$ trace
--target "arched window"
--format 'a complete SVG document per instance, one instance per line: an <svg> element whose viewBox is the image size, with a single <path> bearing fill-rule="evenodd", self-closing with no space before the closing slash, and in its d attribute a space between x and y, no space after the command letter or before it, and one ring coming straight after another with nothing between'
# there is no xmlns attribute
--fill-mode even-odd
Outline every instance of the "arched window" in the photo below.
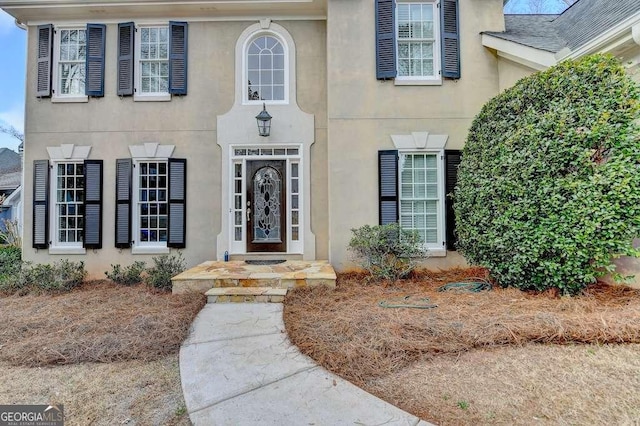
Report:
<svg viewBox="0 0 640 426"><path fill-rule="evenodd" d="M245 100L250 101L285 101L286 99L285 50L281 41L277 38L271 35L260 35L248 43L246 53L246 62L247 91Z"/></svg>

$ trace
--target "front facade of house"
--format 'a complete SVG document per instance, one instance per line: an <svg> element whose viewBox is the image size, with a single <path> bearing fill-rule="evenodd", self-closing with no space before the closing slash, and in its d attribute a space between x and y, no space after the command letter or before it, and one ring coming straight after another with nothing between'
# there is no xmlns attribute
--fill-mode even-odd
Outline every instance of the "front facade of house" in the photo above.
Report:
<svg viewBox="0 0 640 426"><path fill-rule="evenodd" d="M446 194L451 191L467 130L482 105L501 90L509 78L534 71L514 61L506 61L492 48L483 46L483 32L504 32L503 0L378 0L240 1L84 1L0 0L0 5L28 30L28 43L24 205L24 259L44 263L63 258L84 261L91 276L99 277L115 263L126 265L179 249L190 266L213 259L273 256L297 259L327 259L341 271L352 266L347 250L352 227L396 221L420 233L431 253L427 266L444 267L465 264L452 247L452 215ZM265 108L272 117L269 137L259 135L255 117Z"/></svg>

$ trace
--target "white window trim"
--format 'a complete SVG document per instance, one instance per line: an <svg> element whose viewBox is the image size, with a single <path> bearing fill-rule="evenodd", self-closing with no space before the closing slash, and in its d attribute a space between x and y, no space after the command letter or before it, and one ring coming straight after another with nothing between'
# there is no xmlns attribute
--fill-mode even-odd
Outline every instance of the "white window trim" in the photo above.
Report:
<svg viewBox="0 0 640 426"><path fill-rule="evenodd" d="M397 76L394 80L394 84L399 86L406 85L442 85L441 55L440 14L440 1L419 0L421 1L402 0L396 3L396 20L394 24L396 52L398 48L398 16L397 9L399 4L406 3L432 4L434 11L434 52L433 57L435 76ZM396 54L396 69L398 69L398 55Z"/></svg>
<svg viewBox="0 0 640 426"><path fill-rule="evenodd" d="M432 257L446 257L446 223L445 216L446 212L445 203L445 178L444 149L436 150L431 150L399 149L398 168L398 212L400 213L402 198L401 186L402 162L402 154L432 154L436 156L438 171L438 212L437 227L438 241L435 243L424 243L423 247L428 251L428 255Z"/></svg>
<svg viewBox="0 0 640 426"><path fill-rule="evenodd" d="M265 146L243 145L234 145L230 146L231 159L230 157L229 178L230 186L234 186L234 164L242 164L242 207L246 206L246 195L247 185L246 164L247 160L286 160L286 165L287 181L286 185L287 213L286 211L287 244L286 254L304 254L305 207L304 176L303 145L294 144L280 145L268 146L268 148L298 148L298 155L275 155L271 156L255 155L238 156L234 154L235 149L254 149L265 148ZM246 215L243 214L242 227L242 241L235 241L234 200L234 191L232 187L229 193L229 214L228 229L230 254L248 254L246 247ZM297 242L292 240L291 229L291 190L290 186L291 178L291 166L292 162L298 163L299 215L298 227L299 231Z"/></svg>
<svg viewBox="0 0 640 426"><path fill-rule="evenodd" d="M79 163L89 158L91 146L83 146L71 144L62 144L58 146L48 146L46 147L51 163L49 173L52 180L54 177L53 169L60 163L67 163L72 162ZM57 238L51 238L52 243L48 250L50 254L86 254L86 249L82 247L82 242L79 246L63 246L54 244ZM50 204L50 229L55 229L57 234L55 205L57 184L57 178L54 184L50 184L50 200L54 200ZM54 176L57 177L57 171Z"/></svg>
<svg viewBox="0 0 640 426"><path fill-rule="evenodd" d="M261 105L264 103L268 105L288 105L290 97L289 82L290 72L289 51L289 47L285 39L277 32L270 29L266 30L263 29L255 32L245 39L242 48L242 105ZM248 49L251 43L257 38L262 36L270 36L276 38L282 46L284 51L284 100L249 100L245 98L248 92Z"/></svg>
<svg viewBox="0 0 640 426"><path fill-rule="evenodd" d="M86 30L86 26L76 25L64 26L54 27L53 41L54 41L53 53L52 76L52 86L53 92L51 98L51 103L81 103L88 102L88 96L84 95L70 94L61 94L61 91L59 79L60 43L61 39L60 34L60 30ZM85 68L85 70L85 80L87 73ZM88 55L88 49L86 51Z"/></svg>
<svg viewBox="0 0 640 426"><path fill-rule="evenodd" d="M168 170L168 157L140 157L132 159L133 166L132 179L132 198L131 196L132 214L131 229L133 242L131 246L131 254L169 254L171 249L167 246L167 242L139 242L140 224L140 217L138 209L139 199L139 177L140 163L147 162L159 162L166 161ZM168 199L167 201L167 212L168 210ZM169 184L167 178L167 186Z"/></svg>
<svg viewBox="0 0 640 426"><path fill-rule="evenodd" d="M51 181L50 190L50 204L49 208L50 218L51 242L49 248L49 254L85 254L86 250L83 246L83 242L60 242L58 236L60 224L56 209L57 201L57 183L58 173L57 169L59 164L67 164L71 163L78 164L82 164L85 159L60 159L52 160L50 164L50 177Z"/></svg>
<svg viewBox="0 0 640 426"><path fill-rule="evenodd" d="M264 103L268 105L284 105L297 107L296 102L296 52L295 43L292 37L286 29L280 25L272 22L268 17L246 28L238 38L236 42L235 53L235 99L234 106L250 106L255 107ZM285 54L285 97L286 101L250 101L245 97L248 90L246 71L246 54L249 43L257 36L266 34L274 36L283 44Z"/></svg>
<svg viewBox="0 0 640 426"><path fill-rule="evenodd" d="M157 22L153 23L135 24L134 51L134 93L133 100L139 102L164 102L169 101L173 98L169 92L147 93L142 94L139 89L140 89L141 68L140 64L141 40L141 28L160 27L167 27L170 32L169 22Z"/></svg>

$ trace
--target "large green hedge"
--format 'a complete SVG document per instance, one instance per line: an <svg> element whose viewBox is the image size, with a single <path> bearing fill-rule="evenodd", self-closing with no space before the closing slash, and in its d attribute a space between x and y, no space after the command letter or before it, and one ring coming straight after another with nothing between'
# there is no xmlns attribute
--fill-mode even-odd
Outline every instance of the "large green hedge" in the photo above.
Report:
<svg viewBox="0 0 640 426"><path fill-rule="evenodd" d="M595 55L575 61L568 61L523 79L487 103L473 122L464 150L454 197L458 248L471 263L486 266L500 285L540 290L556 287L564 293L575 294L602 274L613 270L612 259L617 255L639 255L632 247L632 239L640 234L640 140L638 122L640 115L640 92L638 86L627 76L623 67L611 56Z"/></svg>

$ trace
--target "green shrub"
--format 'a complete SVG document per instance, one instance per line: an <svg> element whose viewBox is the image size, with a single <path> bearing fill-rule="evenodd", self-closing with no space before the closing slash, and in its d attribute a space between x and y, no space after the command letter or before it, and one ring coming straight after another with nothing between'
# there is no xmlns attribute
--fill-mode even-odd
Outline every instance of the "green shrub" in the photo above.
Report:
<svg viewBox="0 0 640 426"><path fill-rule="evenodd" d="M164 255L152 258L155 264L152 268L147 270L147 274L144 280L146 284L162 290L171 290L172 288L171 278L186 269L186 263L180 251L177 255Z"/></svg>
<svg viewBox="0 0 640 426"><path fill-rule="evenodd" d="M18 272L0 283L0 291L12 291L33 292L37 293L42 292L62 292L69 291L79 286L84 280L86 276L86 271L84 268L84 262L72 262L64 259L51 264L34 264L30 262L23 262Z"/></svg>
<svg viewBox="0 0 640 426"><path fill-rule="evenodd" d="M119 264L111 265L112 270L104 272L107 278L119 284L128 285L136 284L142 282L142 274L144 273L146 265L144 261L136 261L132 264L123 268Z"/></svg>
<svg viewBox="0 0 640 426"><path fill-rule="evenodd" d="M5 247L0 247L0 282L5 281L9 277L14 275L18 273L21 267L21 250L19 247L11 246L7 246Z"/></svg>
<svg viewBox="0 0 640 426"><path fill-rule="evenodd" d="M380 280L390 280L395 281L408 275L415 267L419 258L425 258L427 253L418 234L401 229L398 224L394 224L371 226L367 225L352 230L353 235L349 244L349 250L353 252L359 264L371 274L373 278Z"/></svg>
<svg viewBox="0 0 640 426"><path fill-rule="evenodd" d="M458 182L454 195L458 248L470 263L486 266L499 284L524 289L543 290L556 287L566 294L575 294L598 277L615 269L611 259L618 255L639 255L632 247L632 239L640 234L640 139L637 121L640 116L639 88L611 56L596 55L575 61L566 61L545 71L525 78L487 103L472 123L458 172Z"/></svg>

